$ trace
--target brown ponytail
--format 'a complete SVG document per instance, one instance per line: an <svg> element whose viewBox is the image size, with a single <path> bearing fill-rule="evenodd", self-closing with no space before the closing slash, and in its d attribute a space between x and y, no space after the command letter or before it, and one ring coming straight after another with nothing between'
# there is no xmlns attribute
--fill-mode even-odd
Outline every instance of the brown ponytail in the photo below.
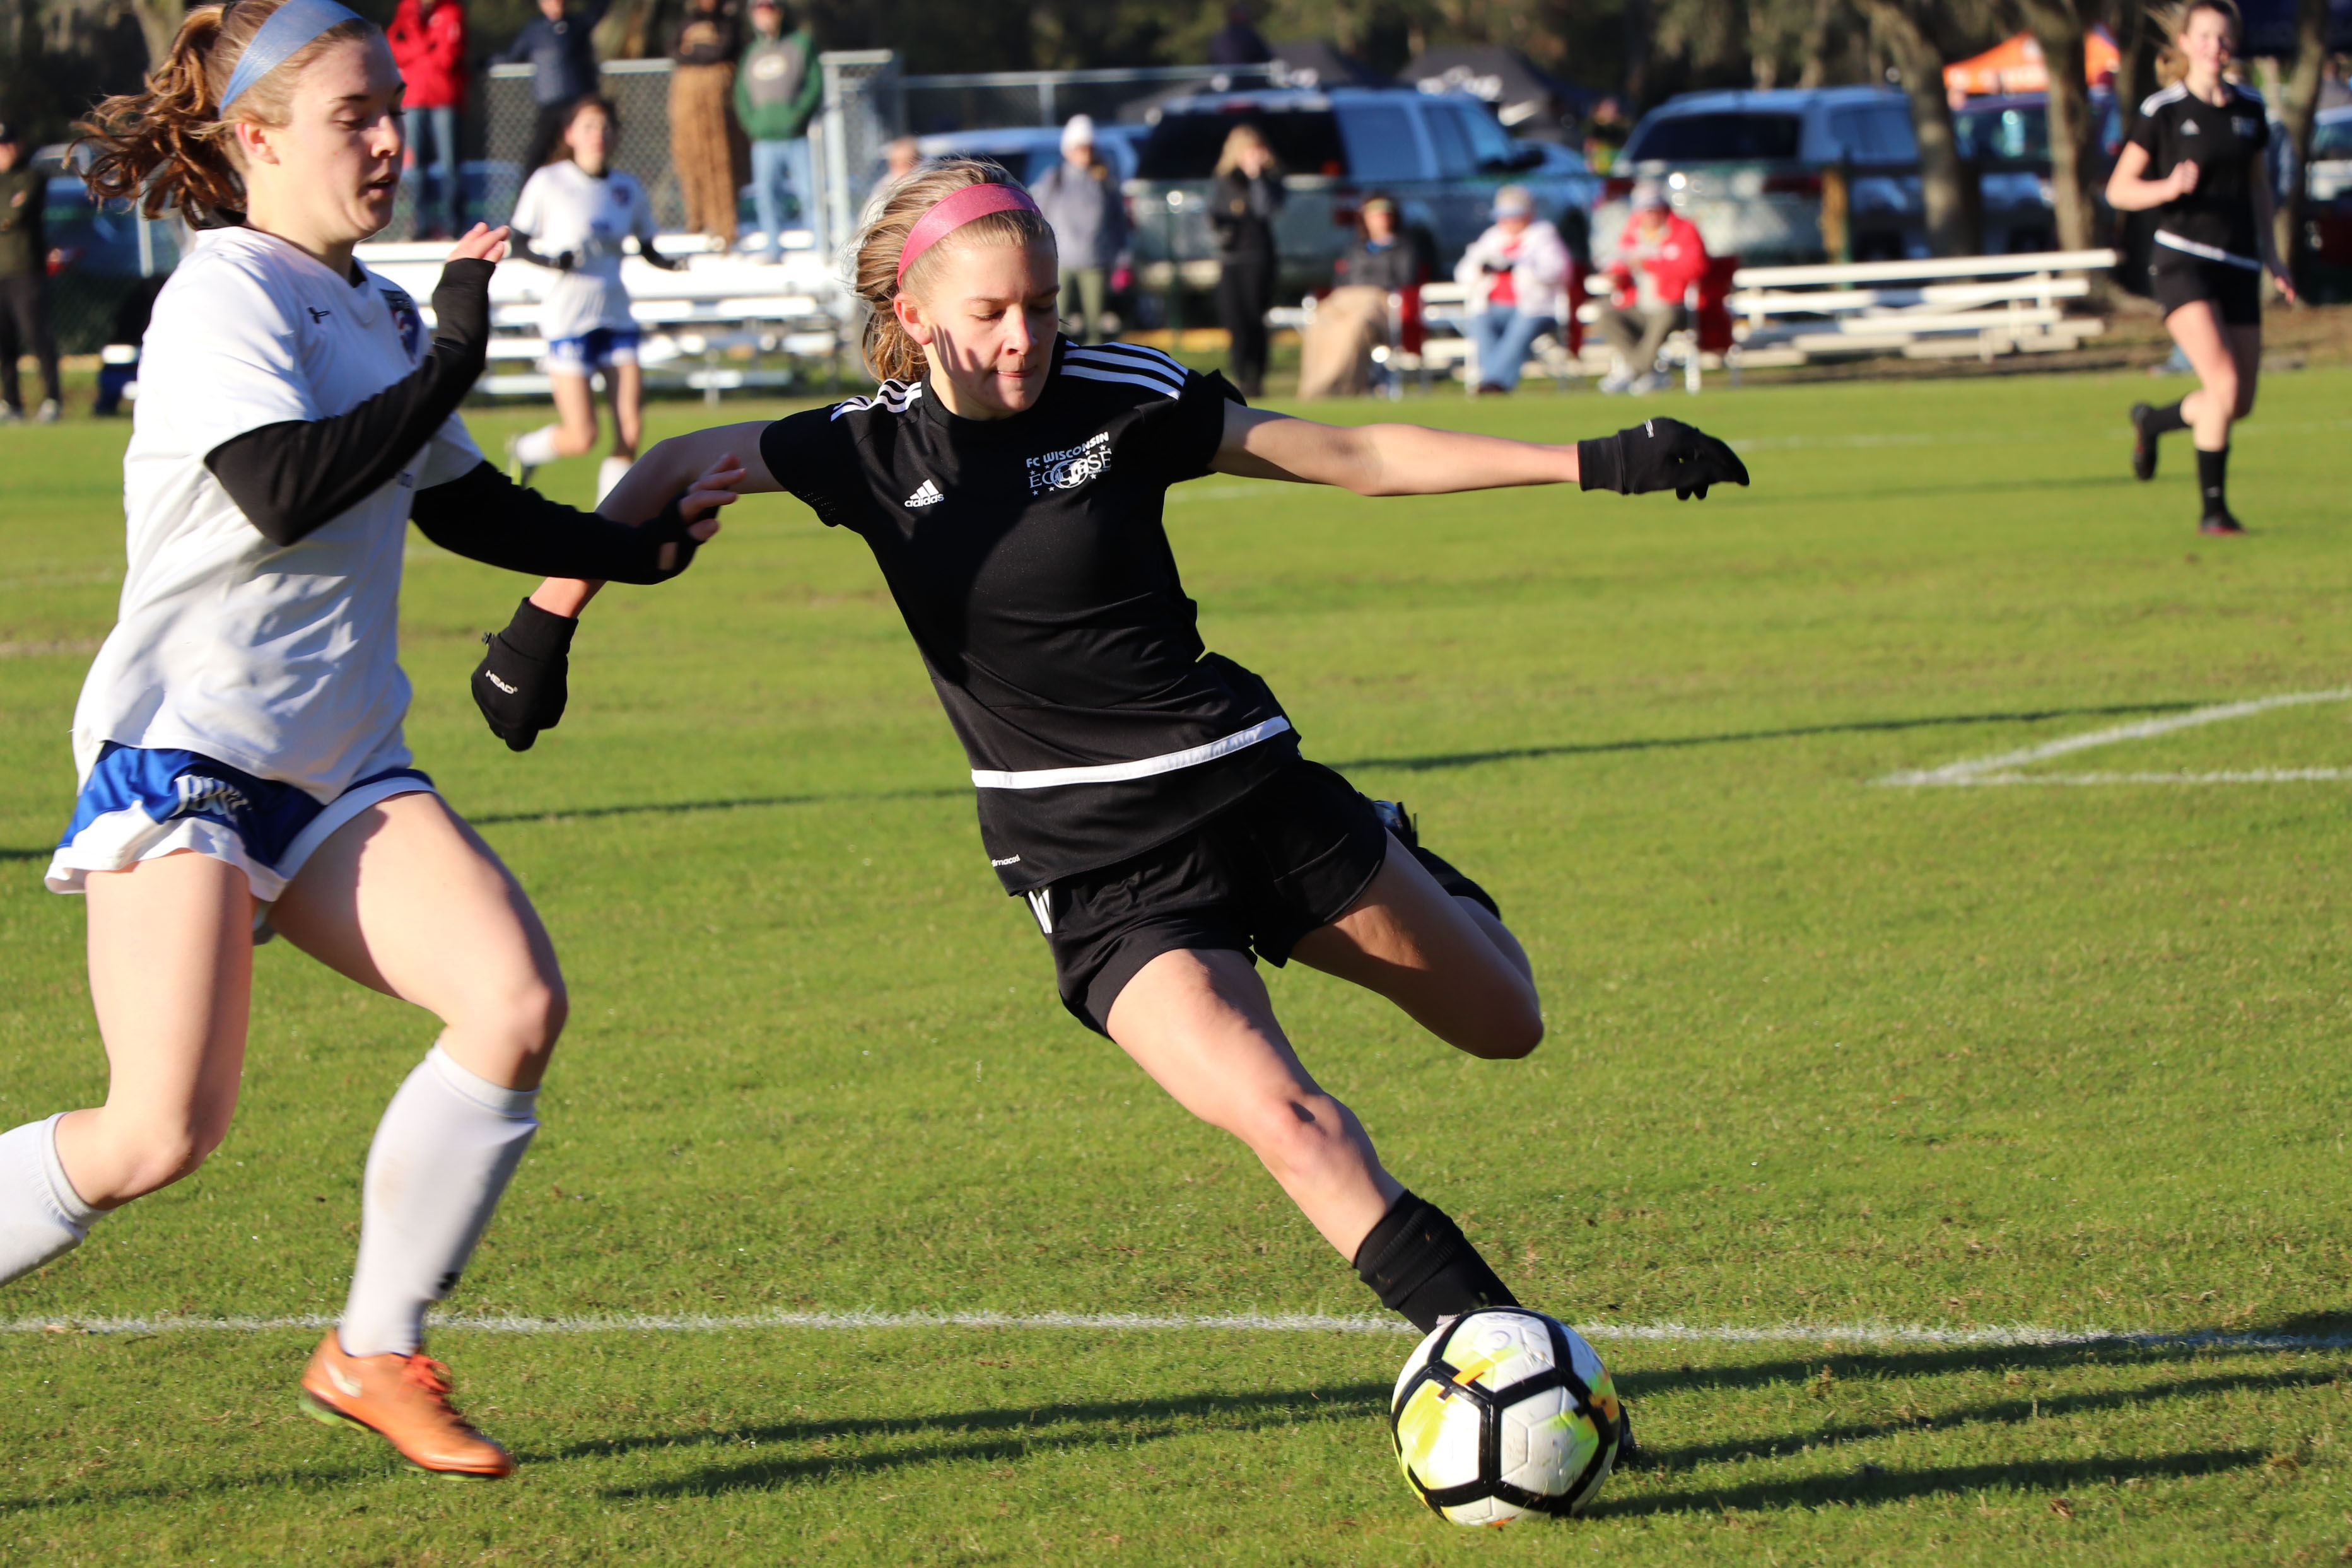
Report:
<svg viewBox="0 0 2352 1568"><path fill-rule="evenodd" d="M227 121L219 118L219 99L245 49L260 27L285 0L236 0L228 5L206 5L189 11L162 63L148 75L141 91L106 98L75 128L95 153L84 177L94 197L139 203L151 218L176 207L199 225L219 215L241 214L245 206L244 181L233 128L236 121L278 127L287 123L293 82L304 67L336 42L378 36L378 30L363 21L346 22L326 31L243 92Z"/></svg>
<svg viewBox="0 0 2352 1568"><path fill-rule="evenodd" d="M898 321L892 302L902 290L898 273L898 259L910 232L925 213L954 192L977 184L1014 184L1005 169L989 161L958 158L929 163L882 191L870 205L856 246L854 287L870 310L863 338L863 355L871 373L883 379L912 382L925 374L925 353ZM991 214L961 226L919 257L906 277L904 289L913 291L936 270L941 252L989 244L1025 245L1040 238L1051 240L1051 230L1034 212L1014 210Z"/></svg>
<svg viewBox="0 0 2352 1568"><path fill-rule="evenodd" d="M2163 42L2154 68L2158 84L2168 88L2187 76L2188 59L2178 42L2197 12L2209 10L2226 19L2233 50L2242 35L2242 19L2234 0L2189 0L2151 14L2158 26Z"/></svg>

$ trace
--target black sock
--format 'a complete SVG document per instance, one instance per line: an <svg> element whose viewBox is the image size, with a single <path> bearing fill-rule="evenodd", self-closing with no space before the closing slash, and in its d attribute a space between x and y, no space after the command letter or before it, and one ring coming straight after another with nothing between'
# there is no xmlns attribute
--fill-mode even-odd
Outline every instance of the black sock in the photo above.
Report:
<svg viewBox="0 0 2352 1568"><path fill-rule="evenodd" d="M2225 447L2218 451L2197 450L2198 477L2202 499L2202 516L2209 518L2228 515L2225 492L2229 448Z"/></svg>
<svg viewBox="0 0 2352 1568"><path fill-rule="evenodd" d="M1363 1241L1355 1260L1360 1278L1379 1295L1383 1305L1404 1315L1423 1334L1434 1329L1440 1319L1491 1306L1517 1306L1517 1301L1450 1217L1409 1192L1402 1194Z"/></svg>
<svg viewBox="0 0 2352 1568"><path fill-rule="evenodd" d="M2150 436L2185 429L2189 427L2181 412L2182 403L2177 400L2174 404L2152 409L2144 427Z"/></svg>

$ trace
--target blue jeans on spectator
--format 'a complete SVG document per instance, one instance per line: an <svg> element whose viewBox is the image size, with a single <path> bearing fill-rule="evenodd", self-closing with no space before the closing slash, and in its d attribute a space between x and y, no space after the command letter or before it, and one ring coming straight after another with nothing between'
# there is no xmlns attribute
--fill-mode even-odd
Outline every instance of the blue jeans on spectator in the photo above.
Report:
<svg viewBox="0 0 2352 1568"><path fill-rule="evenodd" d="M1479 384L1514 390L1520 380L1522 367L1534 340L1555 325L1550 315L1523 313L1512 305L1491 306L1468 321L1469 334L1475 348Z"/></svg>
<svg viewBox="0 0 2352 1568"><path fill-rule="evenodd" d="M457 138L457 110L452 105L407 110L406 120L414 161L406 177L413 179L412 229L416 237L425 237L436 228L432 216L437 204L446 216L446 232L453 237L464 232L464 201L460 180Z"/></svg>
<svg viewBox="0 0 2352 1568"><path fill-rule="evenodd" d="M787 141L758 141L751 143L753 195L760 226L766 235L766 258L772 264L781 259L782 234L787 224L784 198L788 191L795 198L802 225L812 232L814 242L821 255L824 249L823 216L814 189L813 159L806 137Z"/></svg>

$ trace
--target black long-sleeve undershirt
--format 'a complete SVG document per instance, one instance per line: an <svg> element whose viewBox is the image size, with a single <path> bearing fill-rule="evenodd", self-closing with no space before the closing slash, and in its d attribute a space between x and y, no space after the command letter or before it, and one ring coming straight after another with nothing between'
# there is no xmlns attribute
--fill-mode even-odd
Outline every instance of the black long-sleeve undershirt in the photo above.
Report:
<svg viewBox="0 0 2352 1568"><path fill-rule="evenodd" d="M317 420L279 422L240 434L206 454L205 465L257 530L276 546L290 545L356 504L391 479L434 435L464 398L486 363L489 334L488 283L492 262L463 258L446 263L432 299L437 327L425 359L411 374L342 414Z"/></svg>
<svg viewBox="0 0 2352 1568"><path fill-rule="evenodd" d="M647 584L663 582L683 570L695 547L674 507L642 526L626 524L557 503L516 484L486 461L457 479L418 491L411 516L421 531L436 545L473 560L528 574ZM662 546L670 542L679 546L671 569L664 570L658 561Z"/></svg>

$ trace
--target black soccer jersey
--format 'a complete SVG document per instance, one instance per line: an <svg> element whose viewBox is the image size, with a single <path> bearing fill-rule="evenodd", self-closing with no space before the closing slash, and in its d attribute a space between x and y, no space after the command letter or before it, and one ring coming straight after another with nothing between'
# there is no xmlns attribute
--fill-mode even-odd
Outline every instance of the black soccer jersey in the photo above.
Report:
<svg viewBox="0 0 2352 1568"><path fill-rule="evenodd" d="M826 524L849 528L868 542L970 760L984 846L1009 891L1019 892L1133 857L1201 824L1297 755L1296 736L1265 683L1236 663L1205 652L1162 525L1166 488L1210 473L1234 391L1220 375L1199 376L1160 351L1129 345L1075 347L1063 341L1038 404L1013 417L981 422L949 414L923 384L886 383L873 395L778 420L761 435L761 457L780 485L809 504Z"/></svg>
<svg viewBox="0 0 2352 1568"><path fill-rule="evenodd" d="M2194 161L2199 170L2196 189L2158 208L2154 264L2163 265L2167 247L2179 254L2258 268L2261 256L2253 204L2254 183L2268 177L2263 153L2270 137L2263 104L2258 94L2236 83L2224 82L2225 101L2218 106L2190 95L2184 85L2176 84L2147 98L2130 140L2148 152L2147 179L2165 179L2182 161Z"/></svg>

